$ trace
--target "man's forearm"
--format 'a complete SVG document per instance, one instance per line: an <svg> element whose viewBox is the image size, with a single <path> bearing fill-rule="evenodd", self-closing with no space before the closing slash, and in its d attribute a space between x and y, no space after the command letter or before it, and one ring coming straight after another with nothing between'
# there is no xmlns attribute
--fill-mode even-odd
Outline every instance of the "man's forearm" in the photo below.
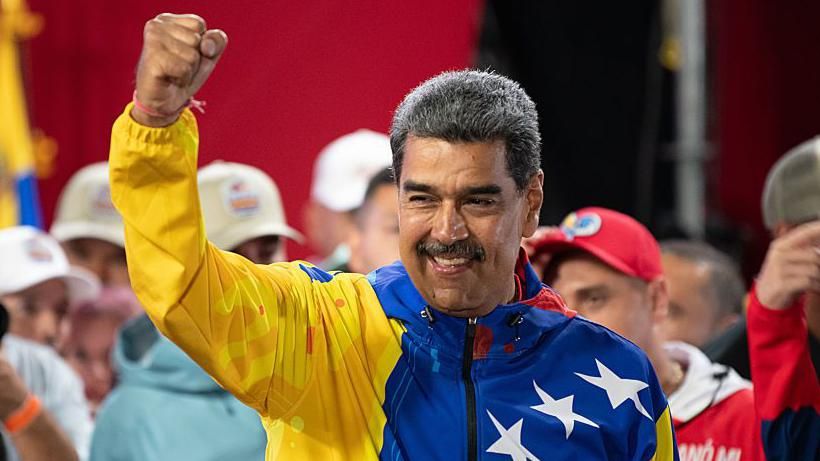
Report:
<svg viewBox="0 0 820 461"><path fill-rule="evenodd" d="M761 422L761 437L765 453L771 459L813 460L815 451L820 449L816 435L820 427L820 391L809 353L803 303L798 300L793 306L779 310L771 309L762 304L754 289L750 295L747 325L748 329L751 367L757 415Z"/></svg>
<svg viewBox="0 0 820 461"><path fill-rule="evenodd" d="M818 385L809 353L803 303L797 302L787 309L778 310L770 309L761 302L755 289L750 293L747 323L752 374L759 411L764 420L774 418L787 408L795 409L805 406L820 405Z"/></svg>
<svg viewBox="0 0 820 461"><path fill-rule="evenodd" d="M19 456L22 461L36 461L59 460L73 461L78 459L77 452L67 437L47 412L43 411L28 426L12 436L12 442Z"/></svg>

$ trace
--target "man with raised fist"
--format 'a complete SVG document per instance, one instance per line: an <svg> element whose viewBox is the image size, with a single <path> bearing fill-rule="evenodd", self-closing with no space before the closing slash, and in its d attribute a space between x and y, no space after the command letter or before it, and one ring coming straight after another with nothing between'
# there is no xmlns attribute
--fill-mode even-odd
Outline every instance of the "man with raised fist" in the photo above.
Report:
<svg viewBox="0 0 820 461"><path fill-rule="evenodd" d="M256 265L240 256L221 251L207 241L198 201L196 171L198 131L188 107L226 48L227 36L193 15L161 15L147 23L134 100L113 126L110 158L112 199L124 218L131 283L154 323L227 389L260 413L268 435L267 459L432 460L436 459L677 460L669 409L649 360L637 347L608 330L576 316L552 290L541 284L521 249L521 240L535 231L543 198L539 131L534 103L515 81L490 73L473 71L445 72L419 85L397 108L390 131L394 173L398 185L400 261L367 275L325 272L303 262Z"/></svg>

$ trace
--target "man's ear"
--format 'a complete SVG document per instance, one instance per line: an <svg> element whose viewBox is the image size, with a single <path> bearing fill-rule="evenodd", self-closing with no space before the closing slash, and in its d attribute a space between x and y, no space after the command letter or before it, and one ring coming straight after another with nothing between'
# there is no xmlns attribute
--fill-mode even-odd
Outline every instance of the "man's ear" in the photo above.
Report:
<svg viewBox="0 0 820 461"><path fill-rule="evenodd" d="M724 314L717 322L716 335L724 332L740 320L740 316L736 313Z"/></svg>
<svg viewBox="0 0 820 461"><path fill-rule="evenodd" d="M777 223L772 231L773 238L779 238L783 236L795 227L791 226L782 221L781 221Z"/></svg>
<svg viewBox="0 0 820 461"><path fill-rule="evenodd" d="M649 283L649 292L652 309L652 319L653 325L658 325L664 321L668 316L669 300L668 287L667 282L664 277L659 277Z"/></svg>
<svg viewBox="0 0 820 461"><path fill-rule="evenodd" d="M522 237L527 238L533 235L538 227L540 211L544 197L543 189L544 173L540 168L537 173L532 176L523 192L525 196L525 213L523 218Z"/></svg>
<svg viewBox="0 0 820 461"><path fill-rule="evenodd" d="M362 236L360 230L356 225L352 225L345 242L350 250L350 256L348 262L348 266L353 272L357 272L362 265L361 256Z"/></svg>

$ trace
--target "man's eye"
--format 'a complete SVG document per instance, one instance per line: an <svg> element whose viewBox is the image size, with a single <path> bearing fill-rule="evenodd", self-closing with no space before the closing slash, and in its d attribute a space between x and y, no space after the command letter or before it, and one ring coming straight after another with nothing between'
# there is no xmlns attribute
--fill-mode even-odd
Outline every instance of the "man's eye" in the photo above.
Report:
<svg viewBox="0 0 820 461"><path fill-rule="evenodd" d="M110 255L109 259L109 263L112 264L125 265L127 260L126 259L126 255L124 251L121 251Z"/></svg>
<svg viewBox="0 0 820 461"><path fill-rule="evenodd" d="M34 315L40 312L40 308L36 302L32 300L25 300L22 306L23 307L22 311L28 315Z"/></svg>
<svg viewBox="0 0 820 461"><path fill-rule="evenodd" d="M414 196L410 196L408 200L411 202L422 203L431 201L430 200L430 198L426 196L416 195Z"/></svg>
<svg viewBox="0 0 820 461"><path fill-rule="evenodd" d="M600 295L591 295L587 297L581 302L585 310L594 310L599 308L603 305L606 300L604 296Z"/></svg>
<svg viewBox="0 0 820 461"><path fill-rule="evenodd" d="M89 357L87 353L82 349L80 349L75 352L75 356L78 361L85 362L89 361Z"/></svg>
<svg viewBox="0 0 820 461"><path fill-rule="evenodd" d="M684 317L684 311L677 305L673 303L669 305L668 312L668 316L671 318L679 318Z"/></svg>
<svg viewBox="0 0 820 461"><path fill-rule="evenodd" d="M72 253L75 258L85 261L88 260L88 251L84 247L77 245L73 245L68 247L70 253Z"/></svg>
<svg viewBox="0 0 820 461"><path fill-rule="evenodd" d="M471 198L466 201L466 204L470 205L479 206L491 206L495 204L495 200L491 199L481 198Z"/></svg>

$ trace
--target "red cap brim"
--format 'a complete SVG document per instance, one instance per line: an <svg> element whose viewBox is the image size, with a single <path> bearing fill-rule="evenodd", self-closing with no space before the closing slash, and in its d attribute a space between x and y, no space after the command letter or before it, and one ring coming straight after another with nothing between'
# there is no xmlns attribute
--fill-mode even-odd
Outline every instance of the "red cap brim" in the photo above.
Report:
<svg viewBox="0 0 820 461"><path fill-rule="evenodd" d="M642 278L637 274L625 263L605 250L587 241L578 239L568 240L562 236L548 236L544 240L537 242L534 246L534 254L537 255L545 253L553 255L570 250L580 250L590 254L617 271L632 277Z"/></svg>

